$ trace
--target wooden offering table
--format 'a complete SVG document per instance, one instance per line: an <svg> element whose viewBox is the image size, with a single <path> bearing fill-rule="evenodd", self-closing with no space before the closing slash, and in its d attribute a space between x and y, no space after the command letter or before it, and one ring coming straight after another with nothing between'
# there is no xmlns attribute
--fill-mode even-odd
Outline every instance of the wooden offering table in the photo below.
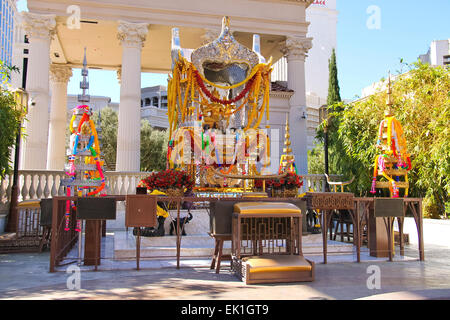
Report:
<svg viewBox="0 0 450 320"><path fill-rule="evenodd" d="M329 226L331 222L332 215L335 213L340 214L339 210L346 210L349 212L353 222L353 227L354 241L356 244L357 258L357 262L360 262L360 234L358 211L355 206L354 197L353 193L324 193L308 192L305 197L307 202L308 209L313 210L320 210L322 217L322 223L321 223L323 239L323 260L325 265L327 262L327 234Z"/></svg>
<svg viewBox="0 0 450 320"><path fill-rule="evenodd" d="M132 227L137 228L136 243L136 269L139 270L140 268L140 250L141 238L140 240L141 232L141 227L155 227L157 223L156 211L157 205L157 197L153 196L141 195L126 195L126 210L125 225L127 228Z"/></svg>
<svg viewBox="0 0 450 320"><path fill-rule="evenodd" d="M422 206L422 198L355 198L359 221L358 225L360 229L364 220L368 220L368 232L369 240L368 244L371 256L378 257L388 257L392 262L394 253L393 228L393 224L396 218L398 223L400 236L399 242L400 250L400 255L404 256L404 242L403 231L404 219L407 214L412 215L416 225L418 237L419 260L424 261L423 219ZM384 204L379 201L393 201L393 204Z"/></svg>
<svg viewBox="0 0 450 320"><path fill-rule="evenodd" d="M102 221L109 220L114 220L116 217L116 201L113 199L101 197L90 198L84 197L80 197L77 201L76 219L77 219L86 221L85 240L84 265L94 265L96 271L101 262L101 249L102 227Z"/></svg>
<svg viewBox="0 0 450 320"><path fill-rule="evenodd" d="M333 211L346 210L351 214L353 222L353 229L357 255L357 261L360 262L361 231L365 220L374 215L374 198L356 198L350 193L309 193L303 198L245 198L229 197L225 198L209 197L174 197L141 195L137 197L152 198L153 205L156 201L176 203L177 218L179 218L181 205L185 201L195 203L209 203L208 209L214 207L223 208L223 204L230 202L228 207L237 202L269 202L302 203L306 202L308 209L320 210L322 214L323 249L324 263L327 263L327 231ZM77 217L75 212L71 211L70 216L70 231L64 231L66 201L79 201L78 197L67 197L54 197L52 201L52 231L50 261L50 272L54 272L56 267L60 265L77 240L79 234L73 231ZM403 229L404 216L408 213L413 215L417 227L419 240L419 260L424 261L422 199L410 198L403 198L403 205L404 215L398 218L400 230L400 254L404 255ZM211 216L216 218L216 223L211 225L211 233L231 236L232 210L229 216L211 212ZM295 219L299 221L294 224L295 235L289 238L295 241L288 241L291 248L296 250L295 254L301 254L301 241L302 219ZM93 253L89 256L94 258L94 265L98 264L100 259L98 243L100 230L97 225L95 229L95 238L92 242ZM180 219L177 219L176 256L177 268L180 268L181 248L181 232ZM144 222L128 220L127 225L132 226L154 225L154 215L149 215ZM100 220L111 218L111 216L97 216L88 213L88 219ZM118 195L103 197L117 201L125 201L126 197ZM219 223L223 217L227 222L226 230L219 229L225 224ZM256 252L250 254L259 253L260 246L254 246ZM95 209L93 202L86 207ZM137 266L139 269L139 255L137 251ZM388 220L387 225L392 226L393 220ZM392 250L391 248L390 259L392 261ZM86 241L90 241L87 236Z"/></svg>

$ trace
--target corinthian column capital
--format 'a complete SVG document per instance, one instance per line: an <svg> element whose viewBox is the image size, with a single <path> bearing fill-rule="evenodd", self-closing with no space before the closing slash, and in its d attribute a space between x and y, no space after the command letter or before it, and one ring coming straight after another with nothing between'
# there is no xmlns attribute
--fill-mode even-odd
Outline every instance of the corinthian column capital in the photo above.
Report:
<svg viewBox="0 0 450 320"><path fill-rule="evenodd" d="M134 23L123 21L119 21L118 32L117 36L120 41L122 45L137 47L141 48L146 38L148 31L148 23Z"/></svg>
<svg viewBox="0 0 450 320"><path fill-rule="evenodd" d="M72 76L72 68L69 67L64 65L59 65L54 64L50 65L50 79L52 82L67 83Z"/></svg>
<svg viewBox="0 0 450 320"><path fill-rule="evenodd" d="M45 40L50 40L56 32L56 19L55 21L56 15L52 14L39 14L28 12L21 12L22 19L22 23L25 33L31 38L37 38Z"/></svg>
<svg viewBox="0 0 450 320"><path fill-rule="evenodd" d="M287 37L286 41L281 43L281 51L286 58L291 59L299 59L304 60L307 56L308 51L312 48L312 38L300 37Z"/></svg>
<svg viewBox="0 0 450 320"><path fill-rule="evenodd" d="M122 71L121 67L117 69L116 72L117 79L119 84L121 84L122 76Z"/></svg>

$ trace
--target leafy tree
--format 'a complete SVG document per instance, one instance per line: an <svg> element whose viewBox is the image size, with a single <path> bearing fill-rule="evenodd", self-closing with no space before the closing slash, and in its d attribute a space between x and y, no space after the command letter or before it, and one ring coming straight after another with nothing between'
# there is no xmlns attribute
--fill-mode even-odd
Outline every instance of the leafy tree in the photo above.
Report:
<svg viewBox="0 0 450 320"><path fill-rule="evenodd" d="M166 166L166 160L168 137L166 131L162 131L152 128L147 120L141 120L141 171L157 171L164 170ZM106 164L110 169L115 167L117 150L117 139L118 115L111 107L107 107L100 110L101 137L102 137L100 142L102 145L101 151ZM94 123L98 123L98 112L95 112L92 117Z"/></svg>
<svg viewBox="0 0 450 320"><path fill-rule="evenodd" d="M4 178L5 176L11 168L11 162L10 158L11 154L11 148L15 145L16 137L20 129L20 124L22 116L21 112L15 108L16 106L14 95L7 87L7 83L10 77L11 72L17 70L15 67L6 66L0 59L0 73L1 77L0 92L0 178Z"/></svg>
<svg viewBox="0 0 450 320"><path fill-rule="evenodd" d="M166 130L164 131L157 130L152 128L147 120L143 119L145 120L141 120L141 171L161 171L166 169L166 160L168 140L168 133Z"/></svg>
<svg viewBox="0 0 450 320"><path fill-rule="evenodd" d="M111 170L111 169L115 168L116 159L117 141L118 115L111 107L106 107L100 110L100 120L101 134L100 132L101 140L100 138L101 150L102 156L105 161L107 168ZM93 112L92 119L97 126L98 123L98 112Z"/></svg>
<svg viewBox="0 0 450 320"><path fill-rule="evenodd" d="M323 174L324 172L324 147L322 143L317 143L313 149L309 150L308 151L308 173L311 174Z"/></svg>
<svg viewBox="0 0 450 320"><path fill-rule="evenodd" d="M425 197L424 204L425 213L429 216L435 218L444 215L445 203L449 201L450 183L450 69L442 67L434 67L417 61L408 73L399 76L392 88L393 107L394 115L402 124L412 162L412 169L409 174L410 189L409 193L411 197ZM356 181L349 187L358 195L369 195L374 158L378 152L375 147L378 127L380 122L384 117L387 96L386 92L380 92L365 99L346 105L342 103L336 104L331 107L333 117L331 124L332 128L329 132L330 136L330 152L334 162L330 165L337 174L343 174L347 177L354 175ZM318 137L323 136L323 126L318 131ZM314 156L309 161L315 161Z"/></svg>

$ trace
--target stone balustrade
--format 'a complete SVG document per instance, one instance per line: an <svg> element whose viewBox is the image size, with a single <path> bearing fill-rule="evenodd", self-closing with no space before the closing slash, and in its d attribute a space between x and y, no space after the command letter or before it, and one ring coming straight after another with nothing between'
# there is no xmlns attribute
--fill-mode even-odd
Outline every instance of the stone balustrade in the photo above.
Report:
<svg viewBox="0 0 450 320"><path fill-rule="evenodd" d="M60 185L60 180L66 177L64 171L42 170L19 170L19 201L40 199L64 195L64 187ZM107 193L115 195L135 194L135 189L140 180L149 175L149 172L110 172L106 171L105 174L107 185ZM324 175L317 174L303 175L304 184L300 193L306 192L311 190L324 193L325 189L326 180ZM10 199L12 182L12 175L6 175L5 179L0 180L0 205L4 206L8 204ZM331 179L339 179L339 176L330 175Z"/></svg>
<svg viewBox="0 0 450 320"><path fill-rule="evenodd" d="M19 187L19 201L39 199L65 195L64 187L60 185L60 180L66 178L65 171L41 170L20 170L18 183ZM149 172L110 172L106 171L105 175L107 186L107 193L117 195L134 194L136 187L140 180L149 175ZM0 204L5 204L9 202L12 184L12 175L7 175L4 179L0 181Z"/></svg>

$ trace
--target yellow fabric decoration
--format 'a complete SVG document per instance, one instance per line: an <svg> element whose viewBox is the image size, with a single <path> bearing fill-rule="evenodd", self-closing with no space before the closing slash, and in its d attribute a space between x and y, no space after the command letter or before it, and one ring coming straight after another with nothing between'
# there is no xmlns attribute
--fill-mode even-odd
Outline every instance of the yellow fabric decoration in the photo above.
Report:
<svg viewBox="0 0 450 320"><path fill-rule="evenodd" d="M169 215L168 211L165 210L158 205L157 206L157 216L161 216L165 218L167 218ZM152 195L165 195L167 194L158 190L151 190L153 191L149 194Z"/></svg>

